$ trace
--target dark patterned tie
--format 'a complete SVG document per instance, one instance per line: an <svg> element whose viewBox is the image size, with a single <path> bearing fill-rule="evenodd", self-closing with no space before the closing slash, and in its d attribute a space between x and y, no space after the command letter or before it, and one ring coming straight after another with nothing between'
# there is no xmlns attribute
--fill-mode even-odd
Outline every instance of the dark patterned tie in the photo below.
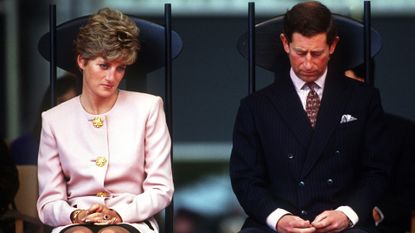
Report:
<svg viewBox="0 0 415 233"><path fill-rule="evenodd" d="M314 89L318 85L313 82L311 83L307 83L306 85L308 86L310 90L307 96L306 103L306 112L310 122L311 127L313 127L314 129L317 119L317 115L319 110L320 104L320 100L318 95Z"/></svg>

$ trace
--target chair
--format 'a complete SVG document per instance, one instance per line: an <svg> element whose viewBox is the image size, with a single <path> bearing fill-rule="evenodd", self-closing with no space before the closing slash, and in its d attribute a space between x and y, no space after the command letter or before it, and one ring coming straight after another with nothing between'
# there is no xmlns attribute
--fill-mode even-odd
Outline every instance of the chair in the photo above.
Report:
<svg viewBox="0 0 415 233"><path fill-rule="evenodd" d="M37 180L37 165L17 165L19 176L19 189L15 197L16 209L22 214L33 218L37 218L36 204L38 191Z"/></svg>
<svg viewBox="0 0 415 233"><path fill-rule="evenodd" d="M43 226L39 219L37 214L36 205L38 194L37 171L37 165L17 165L17 169L19 174L19 189L15 197L15 205L13 210L16 220L15 226L16 230L15 233L24 233L25 223L29 224L32 226L36 233L41 233L44 231Z"/></svg>
<svg viewBox="0 0 415 233"><path fill-rule="evenodd" d="M25 223L28 223L32 225L35 233L43 233L43 226L41 222L36 218L23 214L14 207L10 207L12 208L4 214L0 219L2 221L13 220L14 222L15 233L24 233L25 231Z"/></svg>
<svg viewBox="0 0 415 233"><path fill-rule="evenodd" d="M21 166L14 163L10 156L10 151L8 146L2 141L0 154L1 158L2 184L2 200L0 221L12 228L13 224L16 233L23 233L24 231L25 223L33 225L36 232L42 232L42 225L37 218L36 210L37 188L37 183L36 166L34 165Z"/></svg>

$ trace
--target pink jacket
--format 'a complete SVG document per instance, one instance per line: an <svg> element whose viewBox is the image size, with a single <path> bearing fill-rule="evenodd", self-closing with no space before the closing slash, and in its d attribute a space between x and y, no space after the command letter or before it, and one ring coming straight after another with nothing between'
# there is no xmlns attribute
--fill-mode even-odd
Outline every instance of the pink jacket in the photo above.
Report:
<svg viewBox="0 0 415 233"><path fill-rule="evenodd" d="M137 92L120 91L117 101L110 111L99 116L103 119L103 126L99 128L93 127L92 120L96 116L87 113L80 104L79 96L61 104L42 114L42 130L39 150L38 167L39 190L40 194L37 204L39 216L43 223L53 226L63 226L71 224L70 213L77 208L86 209L95 203L104 204L117 211L125 223L139 223L150 218L152 224L156 224L152 216L158 213L170 203L174 190L172 176L170 156L171 141L165 119L162 98Z"/></svg>

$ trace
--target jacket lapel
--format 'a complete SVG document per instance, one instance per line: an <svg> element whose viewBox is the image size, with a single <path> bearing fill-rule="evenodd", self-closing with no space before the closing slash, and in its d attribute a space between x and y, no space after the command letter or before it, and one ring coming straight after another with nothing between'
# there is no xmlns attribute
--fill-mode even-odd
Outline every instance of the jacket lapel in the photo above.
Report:
<svg viewBox="0 0 415 233"><path fill-rule="evenodd" d="M307 154L305 162L302 171L302 177L306 176L311 170L314 165L321 155L330 137L338 125L345 108L346 104L350 98L351 92L347 92L347 83L342 79L346 79L341 75L330 75L328 74L318 115L317 121Z"/></svg>
<svg viewBox="0 0 415 233"><path fill-rule="evenodd" d="M289 77L281 77L277 79L270 90L267 95L283 119L286 124L294 133L298 139L301 144L306 148L308 147L311 135L312 135L312 130L309 124L307 116L302 106L301 102L293 84Z"/></svg>

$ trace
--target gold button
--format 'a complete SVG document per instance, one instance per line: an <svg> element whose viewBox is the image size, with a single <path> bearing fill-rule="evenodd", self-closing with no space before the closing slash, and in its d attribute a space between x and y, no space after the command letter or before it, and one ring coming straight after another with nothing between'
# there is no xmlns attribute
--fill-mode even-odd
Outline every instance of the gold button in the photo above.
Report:
<svg viewBox="0 0 415 233"><path fill-rule="evenodd" d="M109 197L109 193L104 191L102 191L97 193L96 192L96 196L101 197Z"/></svg>
<svg viewBox="0 0 415 233"><path fill-rule="evenodd" d="M98 167L102 167L106 165L107 161L107 160L106 158L102 156L98 156L96 159L96 164Z"/></svg>
<svg viewBox="0 0 415 233"><path fill-rule="evenodd" d="M103 119L100 117L94 117L94 120L93 118L92 123L95 128L99 128L103 126L104 122L103 124Z"/></svg>

